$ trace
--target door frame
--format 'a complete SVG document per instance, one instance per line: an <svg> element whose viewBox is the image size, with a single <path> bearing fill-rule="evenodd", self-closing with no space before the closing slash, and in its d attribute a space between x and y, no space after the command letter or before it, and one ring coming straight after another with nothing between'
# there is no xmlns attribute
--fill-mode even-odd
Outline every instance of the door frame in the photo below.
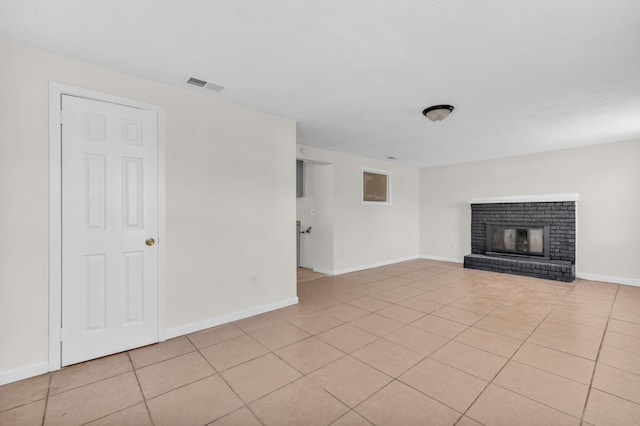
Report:
<svg viewBox="0 0 640 426"><path fill-rule="evenodd" d="M165 318L165 211L166 204L165 191L165 112L164 107L79 88L56 82L50 80L49 85L49 342L48 347L49 357L48 365L49 371L61 370L61 351L62 335L61 331L62 311L62 185L61 179L62 167L62 134L60 126L62 115L62 94L152 111L158 113L158 256L158 333L159 341L166 341Z"/></svg>

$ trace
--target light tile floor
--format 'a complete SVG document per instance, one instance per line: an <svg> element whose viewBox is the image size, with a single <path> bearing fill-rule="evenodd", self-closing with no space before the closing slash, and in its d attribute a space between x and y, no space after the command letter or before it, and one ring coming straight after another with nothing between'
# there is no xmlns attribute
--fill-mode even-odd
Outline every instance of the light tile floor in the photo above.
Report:
<svg viewBox="0 0 640 426"><path fill-rule="evenodd" d="M54 372L0 387L0 425L68 425L88 423L98 425L441 425L640 425L640 288L580 280L570 284L464 269L460 265L424 260L417 260L334 277L319 277L298 283L299 304L157 344L73 366Z"/></svg>

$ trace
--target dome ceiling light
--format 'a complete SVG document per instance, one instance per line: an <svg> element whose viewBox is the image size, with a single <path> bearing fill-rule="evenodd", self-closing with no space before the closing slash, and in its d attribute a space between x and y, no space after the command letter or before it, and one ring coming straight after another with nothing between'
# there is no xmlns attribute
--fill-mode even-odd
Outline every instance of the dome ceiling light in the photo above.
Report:
<svg viewBox="0 0 640 426"><path fill-rule="evenodd" d="M447 118L454 109L454 107L450 105L437 105L426 108L422 113L425 116L430 120L433 121L441 121Z"/></svg>

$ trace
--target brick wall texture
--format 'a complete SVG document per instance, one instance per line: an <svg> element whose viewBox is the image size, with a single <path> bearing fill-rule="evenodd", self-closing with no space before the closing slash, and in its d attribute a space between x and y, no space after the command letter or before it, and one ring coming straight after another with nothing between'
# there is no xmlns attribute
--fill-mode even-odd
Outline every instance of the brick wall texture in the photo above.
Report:
<svg viewBox="0 0 640 426"><path fill-rule="evenodd" d="M549 279L570 282L575 278L576 207L574 202L533 202L525 203L472 204L471 237L472 253L464 258L464 267L469 268ZM486 224L534 225L533 224L549 225L550 237L550 260L519 258L484 256L487 250L486 239Z"/></svg>
<svg viewBox="0 0 640 426"><path fill-rule="evenodd" d="M574 202L535 202L533 203L509 203L487 204L471 204L472 211L471 234L471 245L473 254L483 254L487 251L486 240L486 223L523 224L548 224L550 228L550 259L575 262L576 219Z"/></svg>

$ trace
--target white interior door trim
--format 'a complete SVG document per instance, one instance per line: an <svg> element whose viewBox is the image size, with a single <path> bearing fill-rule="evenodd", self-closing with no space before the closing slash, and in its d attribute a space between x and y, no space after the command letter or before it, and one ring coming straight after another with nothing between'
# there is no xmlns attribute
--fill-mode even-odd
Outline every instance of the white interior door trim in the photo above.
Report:
<svg viewBox="0 0 640 426"><path fill-rule="evenodd" d="M49 195L49 371L59 370L61 366L61 334L62 302L61 298L62 284L62 184L61 180L62 166L62 141L60 124L62 95L68 95L128 106L158 112L158 222L159 226L158 241L159 258L158 285L158 334L160 342L166 340L165 320L165 249L165 142L165 112L163 107L83 89L51 81L49 85L49 178L50 182Z"/></svg>

